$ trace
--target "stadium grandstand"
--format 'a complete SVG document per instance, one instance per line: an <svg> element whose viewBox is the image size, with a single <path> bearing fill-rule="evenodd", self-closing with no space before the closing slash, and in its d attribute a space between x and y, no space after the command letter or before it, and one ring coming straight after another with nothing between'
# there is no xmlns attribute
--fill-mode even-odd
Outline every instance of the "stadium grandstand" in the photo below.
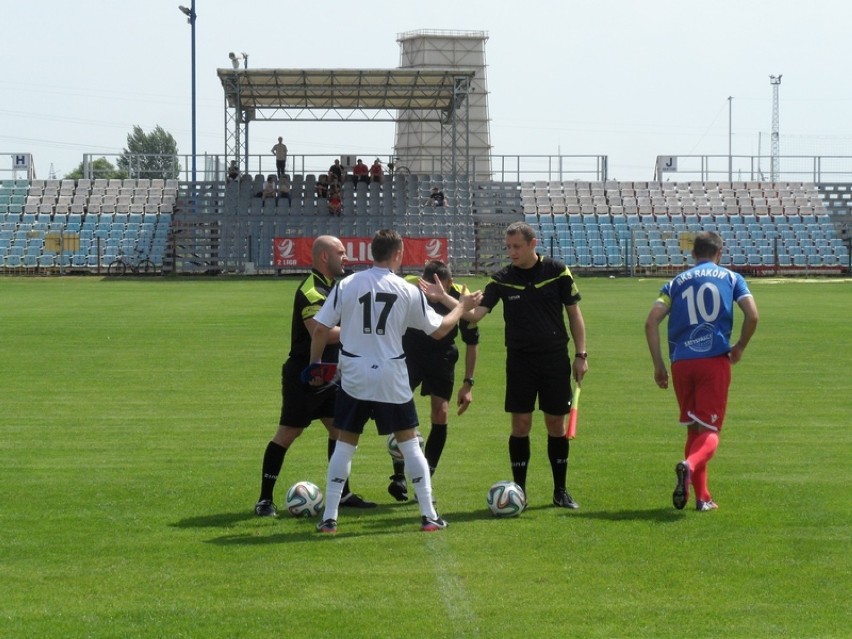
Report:
<svg viewBox="0 0 852 639"><path fill-rule="evenodd" d="M491 153L484 55L485 33L416 31L400 35L401 65L394 69L218 69L225 97L225 155L207 155L201 181L139 175L116 181L91 174L79 180L42 180L27 176L0 179L0 274L99 274L143 272L161 274L276 274L309 269L311 240L322 233L342 237L353 262L369 263L368 242L378 228L396 228L407 240L408 268L417 272L427 258L446 259L457 273L489 273L503 263L503 231L508 224L523 219L538 231L541 251L563 260L570 268L589 274L659 275L677 272L689 261L692 236L701 229L718 231L725 240L724 265L754 275L849 274L852 219L852 158L832 158L842 169L801 171L802 158L776 158L782 171L770 182L756 168L762 158L710 156L696 160L701 169L689 172L689 158L680 158L680 170L663 173L657 157L652 181L618 181L607 178L607 156L496 156ZM387 172L382 182L364 183L346 179L342 186L343 216L329 215L327 200L316 187L335 156L290 156L290 197L267 201L258 197L269 174L277 182L272 157L248 154L248 130L252 121L294 121L304 119L356 122L393 121L398 129L394 149L383 159ZM226 168L235 158L241 171L238 179L227 179ZM433 206L430 196L435 187L446 196L442 206ZM355 157L343 155L342 164L351 168ZM806 160L813 167L823 166L819 156ZM83 169L91 169L93 158L84 156ZM706 169L716 161L723 169ZM785 163L798 168L785 173Z"/></svg>
<svg viewBox="0 0 852 639"><path fill-rule="evenodd" d="M276 273L305 269L294 242L329 232L349 240L353 261L369 261L357 241L368 242L375 229L393 227L407 238L437 242L438 255L448 258L458 272L486 273L502 262L502 231L511 221L528 221L539 233L541 250L562 259L570 268L604 274L667 274L688 262L691 234L702 229L717 230L725 240L724 264L751 274L840 274L849 272L848 222L852 203L852 185L793 182L640 182L577 180L471 180L465 176L396 174L374 184L343 184L344 216L329 216L325 199L316 195L316 174L293 175L291 198L265 204L258 196L265 176L258 173L226 184L222 181L191 183L153 179L0 180L0 253L3 274L107 273L110 265L120 258L133 264L149 260L158 273ZM427 203L433 186L438 186L447 196L446 206L435 209Z"/></svg>

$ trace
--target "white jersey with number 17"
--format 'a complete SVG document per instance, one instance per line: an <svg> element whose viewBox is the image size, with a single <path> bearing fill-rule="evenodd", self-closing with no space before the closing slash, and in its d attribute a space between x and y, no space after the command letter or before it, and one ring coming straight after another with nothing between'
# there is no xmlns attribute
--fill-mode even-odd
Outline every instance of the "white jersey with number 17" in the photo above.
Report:
<svg viewBox="0 0 852 639"><path fill-rule="evenodd" d="M440 326L443 318L430 307L421 291L387 269L374 266L367 270L354 274L339 281L314 319L325 326L332 327L340 323L340 337L341 351L339 361L342 389L356 399L402 404L412 399L402 343L402 337L408 328L416 328L430 335Z"/></svg>

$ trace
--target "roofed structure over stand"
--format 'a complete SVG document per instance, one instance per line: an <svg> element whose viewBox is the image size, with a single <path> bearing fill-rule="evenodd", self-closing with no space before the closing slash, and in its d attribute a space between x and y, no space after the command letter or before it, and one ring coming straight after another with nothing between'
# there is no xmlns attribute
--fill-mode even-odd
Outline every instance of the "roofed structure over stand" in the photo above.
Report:
<svg viewBox="0 0 852 639"><path fill-rule="evenodd" d="M226 115L225 120L226 157L235 159L248 158L248 128L251 121L317 121L396 122L403 113L406 118L438 123L440 127L455 130L463 123L466 128L468 98L475 73L474 69L241 69L220 69L216 70L224 90ZM469 154L468 147L458 148L454 134L451 156L464 158L466 167Z"/></svg>

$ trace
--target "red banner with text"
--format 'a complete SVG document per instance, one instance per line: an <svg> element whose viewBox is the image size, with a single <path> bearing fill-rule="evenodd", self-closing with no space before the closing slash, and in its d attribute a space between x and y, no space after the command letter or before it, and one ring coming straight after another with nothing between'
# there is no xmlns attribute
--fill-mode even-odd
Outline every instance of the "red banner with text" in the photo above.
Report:
<svg viewBox="0 0 852 639"><path fill-rule="evenodd" d="M311 253L314 237L275 237L273 241L273 266L277 268L311 267L312 261ZM405 237L402 268L421 268L427 261L436 260L448 263L447 237L426 238L414 238ZM340 239L346 250L346 265L368 265L373 262L370 248L372 237L341 237Z"/></svg>

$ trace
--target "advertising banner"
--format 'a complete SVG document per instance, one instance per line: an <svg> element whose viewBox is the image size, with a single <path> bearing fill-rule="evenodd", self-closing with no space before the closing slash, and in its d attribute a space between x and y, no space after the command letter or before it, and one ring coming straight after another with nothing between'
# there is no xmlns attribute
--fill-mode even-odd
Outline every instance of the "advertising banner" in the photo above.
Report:
<svg viewBox="0 0 852 639"><path fill-rule="evenodd" d="M277 268L310 268L312 262L311 249L315 237L275 237L273 241L273 266ZM435 260L448 261L447 238L443 237L425 238L404 238L403 268L419 269L428 261ZM346 249L347 265L368 265L372 263L370 248L372 237L340 237L341 241Z"/></svg>

